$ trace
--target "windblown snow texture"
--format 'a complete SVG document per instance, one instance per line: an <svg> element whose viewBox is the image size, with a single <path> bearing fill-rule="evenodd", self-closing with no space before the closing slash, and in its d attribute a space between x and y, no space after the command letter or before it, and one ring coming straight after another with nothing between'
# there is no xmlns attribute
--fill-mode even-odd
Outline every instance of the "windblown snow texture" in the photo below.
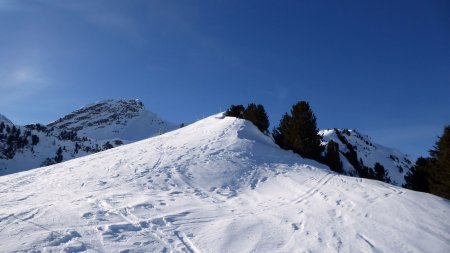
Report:
<svg viewBox="0 0 450 253"><path fill-rule="evenodd" d="M450 238L449 201L432 195L415 192L380 182L334 174L322 165L281 149L249 122L239 119L215 115L180 129L159 136L47 167L0 177L0 249L7 252L23 251L78 252L323 252L448 252Z"/></svg>

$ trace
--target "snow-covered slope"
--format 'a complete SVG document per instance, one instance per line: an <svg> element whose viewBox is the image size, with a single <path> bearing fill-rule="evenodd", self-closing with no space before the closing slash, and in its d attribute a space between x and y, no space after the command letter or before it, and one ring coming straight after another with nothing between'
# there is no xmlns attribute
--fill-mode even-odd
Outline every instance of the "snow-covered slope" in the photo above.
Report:
<svg viewBox="0 0 450 253"><path fill-rule="evenodd" d="M71 113L60 119L47 125L50 127L54 127L58 129L76 131L78 135L98 140L107 140L116 138L126 141L135 141L140 140L162 133L170 131L176 128L175 124L166 121L162 119L154 113L146 110L142 102L138 100L105 100L84 107Z"/></svg>
<svg viewBox="0 0 450 253"><path fill-rule="evenodd" d="M427 194L415 192L380 182L334 174L322 165L278 148L268 137L260 133L251 123L238 119L216 115L166 134L55 165L0 177L0 247L2 251L97 252L398 252L448 252L450 237L450 201Z"/></svg>
<svg viewBox="0 0 450 253"><path fill-rule="evenodd" d="M400 151L386 147L373 142L369 136L361 134L355 130L344 130L332 129L330 130L323 130L318 133L323 136L324 144L326 144L331 140L339 144L339 148L341 153L340 156L345 172L350 175L357 175L357 171L355 169L344 155L349 151L348 144L356 152L358 160L362 160L364 165L370 168L374 168L375 163L379 163L388 171L391 182L393 184L401 186L404 182L404 177L413 165L409 156L400 152Z"/></svg>
<svg viewBox="0 0 450 253"><path fill-rule="evenodd" d="M0 122L4 122L4 124L7 124L12 125L13 123L5 116L1 114L0 115Z"/></svg>
<svg viewBox="0 0 450 253"><path fill-rule="evenodd" d="M83 156L135 141L140 140L172 130L176 128L174 124L163 120L155 114L145 109L143 103L137 100L106 100L81 108L46 126L41 124L32 124L24 126L16 125L0 114L0 176L55 163Z"/></svg>

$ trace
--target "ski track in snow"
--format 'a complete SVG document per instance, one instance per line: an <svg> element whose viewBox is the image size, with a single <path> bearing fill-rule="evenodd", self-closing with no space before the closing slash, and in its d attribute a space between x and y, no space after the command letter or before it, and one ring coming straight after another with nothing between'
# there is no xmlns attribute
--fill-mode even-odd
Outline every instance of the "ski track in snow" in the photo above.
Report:
<svg viewBox="0 0 450 253"><path fill-rule="evenodd" d="M338 175L313 161L303 159L289 152L281 150L251 124L241 120L216 115L167 134L60 164L0 178L0 250L7 252L248 252L448 252L450 238L449 201L428 194L418 193L380 182Z"/></svg>

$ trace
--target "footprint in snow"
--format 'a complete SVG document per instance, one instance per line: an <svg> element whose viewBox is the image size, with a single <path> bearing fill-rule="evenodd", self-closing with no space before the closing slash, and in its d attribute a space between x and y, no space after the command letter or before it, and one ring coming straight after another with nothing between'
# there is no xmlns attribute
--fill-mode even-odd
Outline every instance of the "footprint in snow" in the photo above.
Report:
<svg viewBox="0 0 450 253"><path fill-rule="evenodd" d="M72 231L74 230L70 231L67 231L63 233L59 233L54 231L50 232L46 240L46 241L50 242L47 244L50 246L58 246L62 244L66 243L76 238L80 238L82 236L76 231Z"/></svg>
<svg viewBox="0 0 450 253"><path fill-rule="evenodd" d="M86 212L88 213L84 213L82 216L82 218L86 219L90 219L94 216L92 212Z"/></svg>

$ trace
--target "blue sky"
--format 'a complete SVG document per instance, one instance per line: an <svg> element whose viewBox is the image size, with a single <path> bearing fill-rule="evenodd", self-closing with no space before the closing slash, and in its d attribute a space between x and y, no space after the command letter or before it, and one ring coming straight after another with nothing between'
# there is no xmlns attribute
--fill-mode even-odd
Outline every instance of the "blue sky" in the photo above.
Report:
<svg viewBox="0 0 450 253"><path fill-rule="evenodd" d="M450 1L419 0L377 1L177 1L162 0L158 1L47 1L0 0L0 112L18 124L36 122L47 123L86 104L109 98L137 98L143 101L147 108L174 122L190 122L225 109L231 104L255 102L263 104L268 111L272 127L278 124L281 115L299 100L308 100L316 114L320 128L354 128L369 135L376 141L384 145L397 148L414 156L426 155L445 125L450 123Z"/></svg>

